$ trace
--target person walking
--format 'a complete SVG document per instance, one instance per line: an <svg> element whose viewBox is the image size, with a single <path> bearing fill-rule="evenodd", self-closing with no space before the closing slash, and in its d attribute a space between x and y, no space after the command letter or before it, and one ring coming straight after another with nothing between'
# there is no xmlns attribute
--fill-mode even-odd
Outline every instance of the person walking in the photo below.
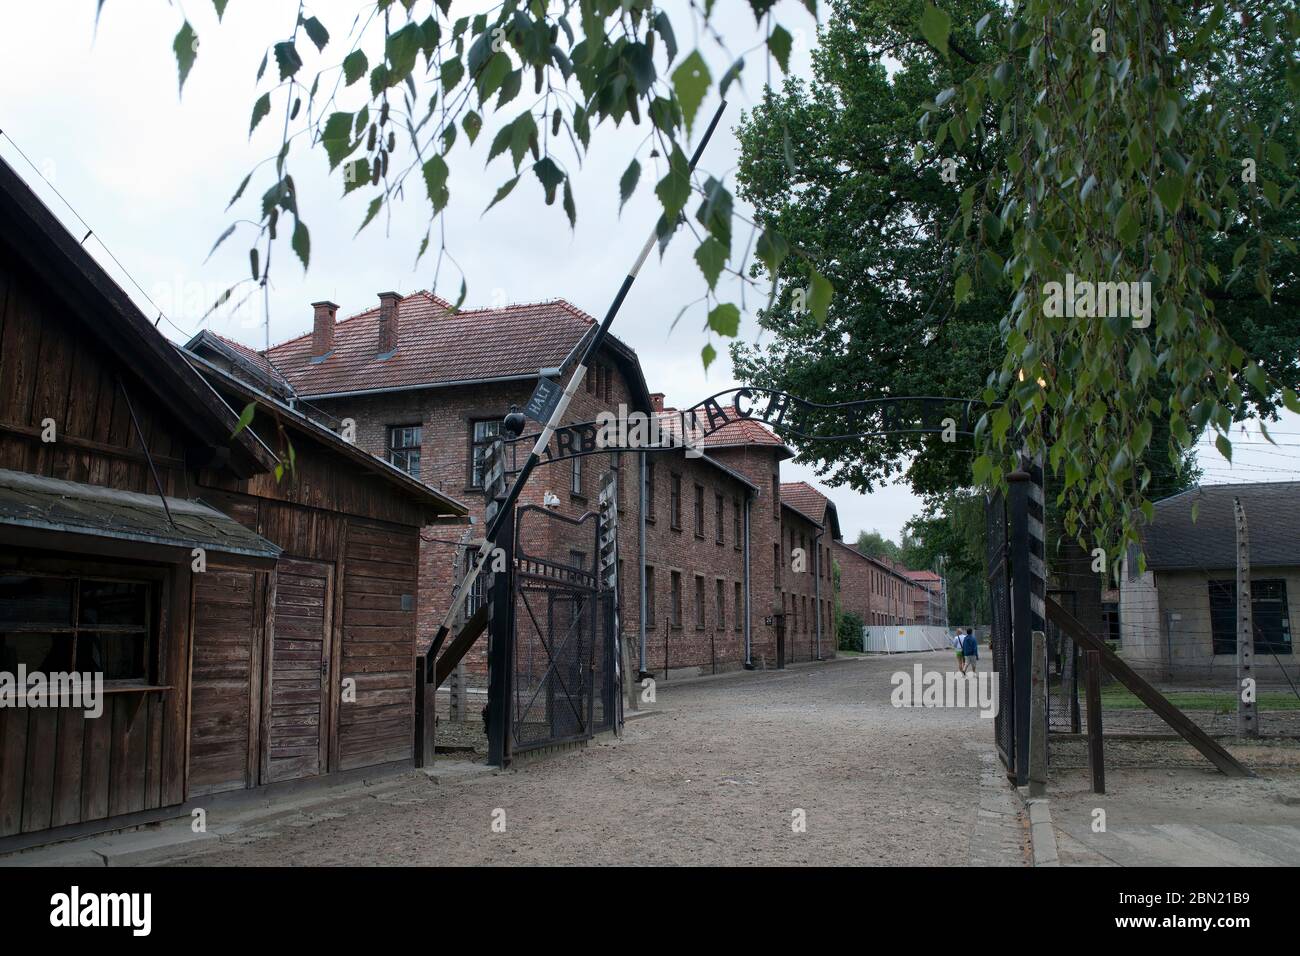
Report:
<svg viewBox="0 0 1300 956"><path fill-rule="evenodd" d="M969 669L971 673L977 673L978 653L978 643L973 632L973 628L968 627L965 635L962 640L962 647L961 651L965 664Z"/></svg>
<svg viewBox="0 0 1300 956"><path fill-rule="evenodd" d="M955 650L959 673L965 674L964 641L964 636L959 629L952 639L952 644Z"/></svg>

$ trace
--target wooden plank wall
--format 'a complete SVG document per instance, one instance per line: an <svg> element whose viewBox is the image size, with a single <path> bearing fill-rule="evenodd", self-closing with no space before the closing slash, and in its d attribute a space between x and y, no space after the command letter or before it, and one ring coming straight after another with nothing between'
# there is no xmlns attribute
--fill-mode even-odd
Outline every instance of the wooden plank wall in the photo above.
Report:
<svg viewBox="0 0 1300 956"><path fill-rule="evenodd" d="M48 295L40 295L38 282L12 262L0 263L0 468L146 493L155 491L141 443L134 432L126 400L116 382L119 373L124 380L143 434L168 494L185 494L183 430L130 371L119 367L70 314ZM42 420L54 419L57 441L41 442Z"/></svg>
<svg viewBox="0 0 1300 956"><path fill-rule="evenodd" d="M356 703L341 704L338 725L338 770L413 758L414 726L414 657L415 653L418 535L415 529L401 529L355 519L348 522L343 604L342 676L356 679ZM409 596L409 610L402 610L403 595Z"/></svg>
<svg viewBox="0 0 1300 956"><path fill-rule="evenodd" d="M189 796L256 786L260 750L260 700L263 646L265 638L267 572L210 565L205 573L195 575L190 721Z"/></svg>
<svg viewBox="0 0 1300 956"><path fill-rule="evenodd" d="M326 770L334 772L413 758L414 682L418 533L415 528L342 516L333 512L228 492L204 489L203 498L284 549L279 574L263 587L301 586L300 561L322 562L333 570L333 589L329 610L328 684L321 702L320 719L326 733ZM253 699L260 711L263 741L258 782L263 784L311 773L306 760L275 767L270 744L275 735L276 659L273 652L262 664L266 691ZM199 672L205 643L232 639L226 631L210 632L195 626L195 709L213 693L206 689L209 672ZM201 741L196 731L193 741L191 793L197 781L198 751L212 751L217 741ZM233 705L226 682L243 678L222 670L220 689L227 708ZM235 741L223 739L226 773L233 773ZM198 591L196 620L202 622L205 604L220 597ZM276 642L278 613L262 626L270 644ZM356 680L356 702L343 701L343 680ZM240 786L233 776L226 776L222 789ZM234 713L220 711L226 725L236 722ZM252 621L240 618L239 631L253 627ZM402 610L402 595L409 595L408 610ZM250 612L251 604L239 597L241 607Z"/></svg>
<svg viewBox="0 0 1300 956"><path fill-rule="evenodd" d="M105 694L103 714L96 718L74 708L0 709L0 837L103 819L107 817L178 804L184 800L184 710L187 675L186 634L189 603L189 569L173 572L160 594L159 649L159 681L172 689L145 693L133 691ZM87 574L120 572L103 564L31 559L11 555L2 567L40 571L67 570L78 564Z"/></svg>

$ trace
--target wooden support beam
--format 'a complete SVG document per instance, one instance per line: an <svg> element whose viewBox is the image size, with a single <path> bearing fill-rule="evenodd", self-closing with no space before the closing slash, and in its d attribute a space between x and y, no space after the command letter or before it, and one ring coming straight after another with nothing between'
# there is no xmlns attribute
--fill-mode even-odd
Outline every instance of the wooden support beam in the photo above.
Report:
<svg viewBox="0 0 1300 956"><path fill-rule="evenodd" d="M1101 665L1124 686L1221 771L1231 777L1250 777L1255 775L1227 751L1117 655L1102 638L1089 632L1075 617L1067 612L1053 598L1046 598L1047 617L1085 649L1098 652Z"/></svg>
<svg viewBox="0 0 1300 956"><path fill-rule="evenodd" d="M489 617L488 601L484 601L462 629L436 660L433 687L434 691L441 686L454 669L456 665L466 654L486 628Z"/></svg>
<svg viewBox="0 0 1300 956"><path fill-rule="evenodd" d="M1084 652L1086 695L1086 712L1088 732L1088 753L1094 793L1105 794L1105 781L1100 687L1101 679L1101 664L1099 652L1089 649Z"/></svg>

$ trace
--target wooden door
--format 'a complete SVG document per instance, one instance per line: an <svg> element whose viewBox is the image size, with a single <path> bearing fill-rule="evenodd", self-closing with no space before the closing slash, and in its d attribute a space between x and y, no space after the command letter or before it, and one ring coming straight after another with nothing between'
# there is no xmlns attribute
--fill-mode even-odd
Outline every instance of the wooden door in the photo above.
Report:
<svg viewBox="0 0 1300 956"><path fill-rule="evenodd" d="M330 564L299 559L280 558L272 598L274 612L264 711L265 723L262 783L268 783L317 775L327 771L328 749L331 637L334 568Z"/></svg>

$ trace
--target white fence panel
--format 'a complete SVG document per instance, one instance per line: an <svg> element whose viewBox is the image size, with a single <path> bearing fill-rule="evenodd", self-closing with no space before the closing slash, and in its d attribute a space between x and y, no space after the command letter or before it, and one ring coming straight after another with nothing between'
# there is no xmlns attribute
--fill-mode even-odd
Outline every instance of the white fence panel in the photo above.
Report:
<svg viewBox="0 0 1300 956"><path fill-rule="evenodd" d="M864 650L868 653L894 653L939 650L952 650L951 637L953 632L943 626L925 625L908 625L886 626L875 625L864 627Z"/></svg>

